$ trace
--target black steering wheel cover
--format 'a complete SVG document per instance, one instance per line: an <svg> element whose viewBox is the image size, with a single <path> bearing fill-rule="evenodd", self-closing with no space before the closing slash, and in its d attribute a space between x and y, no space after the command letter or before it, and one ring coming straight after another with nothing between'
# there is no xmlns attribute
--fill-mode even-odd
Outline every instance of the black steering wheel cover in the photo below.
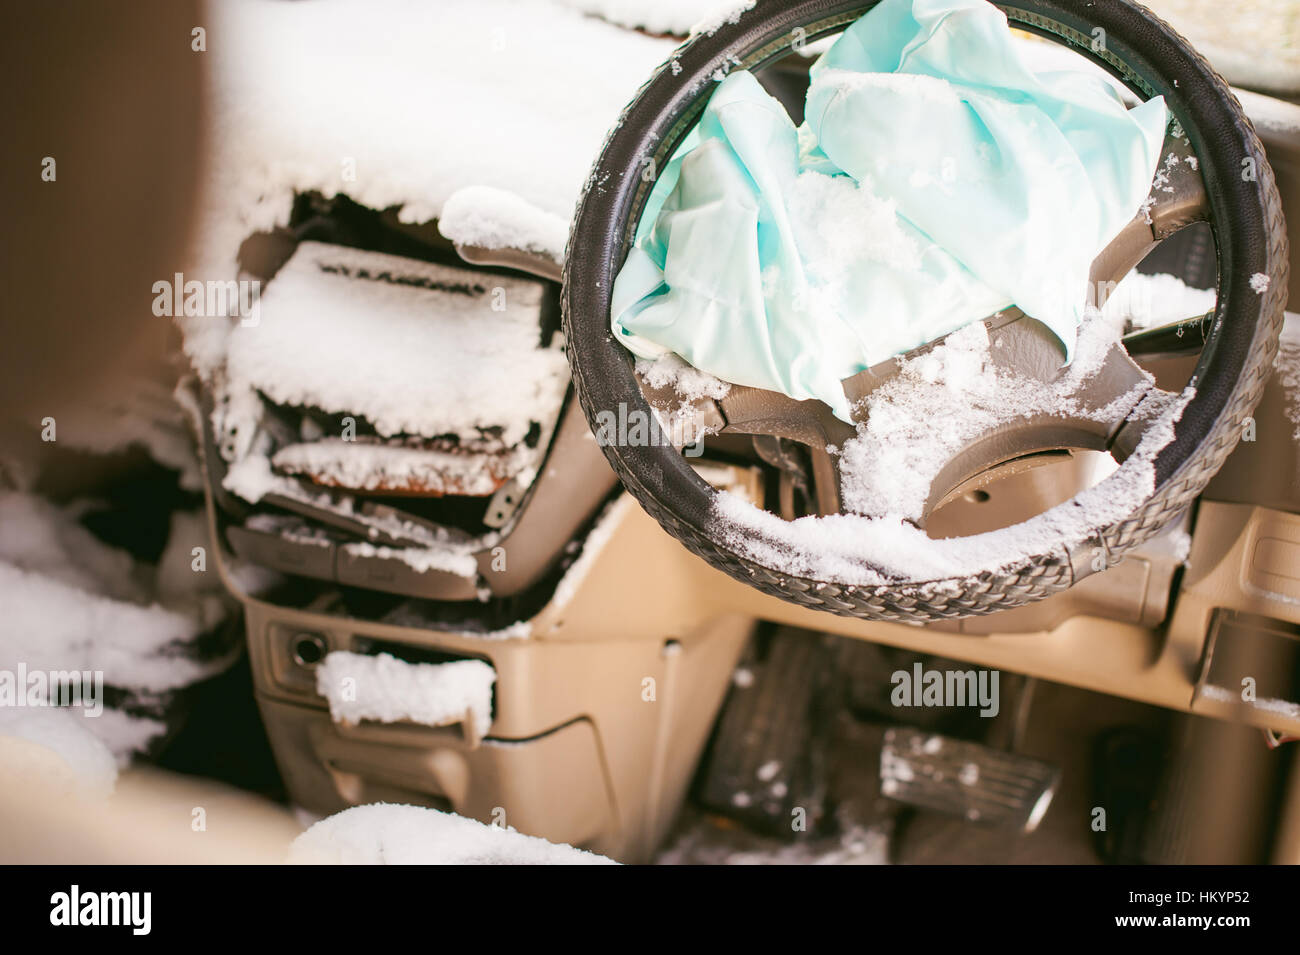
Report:
<svg viewBox="0 0 1300 955"><path fill-rule="evenodd" d="M1191 382L1197 390L1175 428L1175 437L1156 457L1156 493L1124 520L1097 529L1096 536L1068 553L1064 547L1029 558L1016 567L960 580L880 586L854 586L791 576L735 553L709 535L714 491L673 447L604 445L602 449L627 488L666 530L711 564L765 592L808 606L848 616L915 622L993 612L1037 600L1069 587L1088 572L1091 562L1079 556L1102 546L1111 564L1159 530L1198 495L1234 447L1270 373L1283 318L1288 277L1286 236L1279 194L1259 140L1225 81L1174 31L1148 11L1122 0L1012 0L998 3L1016 27L1047 35L1098 61L1142 96L1163 95L1200 159L1219 251L1220 282L1216 318ZM676 147L702 109L715 70L731 68L733 54L751 69L786 51L796 28L804 28L808 41L849 24L875 5L876 0L759 0L756 6L711 34L700 34L678 49L642 88L612 130L593 169L575 215L567 249L562 300L569 359L580 402L593 428L601 410L651 412L635 380L633 358L609 330L610 293L651 186L641 175L643 159ZM1105 31L1105 48L1099 57L1088 47L1098 26ZM1250 285L1256 272L1270 277L1268 289L1260 295ZM1241 174L1246 159L1253 161L1254 180Z"/></svg>

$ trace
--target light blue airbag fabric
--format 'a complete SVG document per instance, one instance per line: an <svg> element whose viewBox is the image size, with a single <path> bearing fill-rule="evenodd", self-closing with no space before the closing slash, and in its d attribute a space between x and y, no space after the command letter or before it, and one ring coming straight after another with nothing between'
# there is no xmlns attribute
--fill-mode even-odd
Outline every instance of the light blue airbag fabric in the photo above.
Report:
<svg viewBox="0 0 1300 955"><path fill-rule="evenodd" d="M822 400L847 421L850 411L839 382L848 376L1014 303L1052 328L1070 352L1087 300L1090 262L1143 205L1159 161L1168 116L1160 97L1128 111L1105 79L1084 71L1033 72L1021 62L1003 14L984 0L885 0L850 27L813 66L804 126L796 129L783 108L747 71L735 71L719 83L699 122L658 177L631 251L614 285L610 325L625 345L642 358L672 352L724 380Z"/></svg>

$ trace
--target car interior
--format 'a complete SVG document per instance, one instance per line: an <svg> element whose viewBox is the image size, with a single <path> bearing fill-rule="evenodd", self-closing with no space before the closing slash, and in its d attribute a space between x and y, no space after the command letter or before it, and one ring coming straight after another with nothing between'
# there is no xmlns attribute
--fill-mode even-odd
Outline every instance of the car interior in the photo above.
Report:
<svg viewBox="0 0 1300 955"><path fill-rule="evenodd" d="M1223 87L1211 108L1246 117L1260 145L1261 227L1222 216L1232 190L1211 130L1171 126L1149 203L1093 264L1100 301L1125 289L1197 309L1131 308L1102 369L1070 396L1094 408L1144 382L1170 400L1232 360L1242 383L1204 415L1204 441L1176 449L1200 470L1160 473L1154 505L1075 545L960 581L848 583L784 565L753 542L771 529L848 513L840 449L865 424L837 419L827 405L741 385L689 387L632 358L609 334L609 284L653 183L632 175L647 142L661 168L698 116L710 87L690 87L727 50L800 122L814 58L872 3L761 4L691 43L649 79L602 149L579 206L565 258L526 244L448 239L435 214L418 219L312 182L296 189L283 222L250 224L237 238L238 281L261 289L256 318L236 323L219 363L180 369L174 398L201 469L187 488L155 454L62 457L26 485L7 459L6 484L69 503L93 473L99 503L81 521L101 538L159 561L171 511L192 510L213 593L231 612L201 640L206 677L163 693L108 687L120 707L167 724L134 768L120 771L116 800L136 807L216 786L245 833L224 848L242 858L275 857L306 825L355 807L387 802L440 810L630 863L748 861L1300 863L1300 767L1288 742L1300 738L1300 329L1285 308L1299 290L1300 94ZM933 542L999 532L1064 506L1117 473L1161 419L1126 406L1106 418L1058 411L1012 416L968 436L931 484L917 528ZM1126 45L1120 19L1100 54L1072 24L1093 14L1030 1L999 4L1034 58L1102 70L1133 104L1165 90L1177 116L1185 90ZM472 663L488 683L432 720L362 709L331 681L357 660L452 682ZM984 320L1003 371L1059 380L1059 345L1043 325L1013 307ZM842 382L856 408L886 394L940 339ZM962 673L975 706L923 702L919 688L927 673ZM707 502L722 497L755 516L738 544L707 522ZM101 842L107 860L212 850L161 848L161 837ZM1249 293L1239 264L1257 250L1281 285ZM627 430L639 412L659 441L603 441L602 422ZM38 850L8 834L9 856ZM1249 321L1256 337L1226 338ZM916 702L895 702L915 681Z"/></svg>

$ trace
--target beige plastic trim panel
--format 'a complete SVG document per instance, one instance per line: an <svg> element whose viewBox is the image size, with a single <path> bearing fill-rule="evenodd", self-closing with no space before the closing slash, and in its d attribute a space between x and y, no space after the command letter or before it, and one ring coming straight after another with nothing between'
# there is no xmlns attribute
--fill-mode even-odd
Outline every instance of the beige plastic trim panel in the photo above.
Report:
<svg viewBox="0 0 1300 955"><path fill-rule="evenodd" d="M244 604L256 696L292 800L315 813L331 813L356 804L384 800L445 807L486 822L501 821L529 834L582 846L625 861L645 861L666 834L681 805L738 657L754 626L753 617L688 594L701 582L700 570L720 578L669 538L625 495L603 517L599 530L546 607L530 623L530 636L505 639L362 621L313 610L281 608L241 592L228 572L228 555L217 548L217 563L226 585ZM458 729L365 722L355 728L333 724L325 700L316 693L313 671L294 658L293 645L302 633L318 637L325 651L359 650L366 639L486 660L497 672L492 726L478 746ZM709 478L743 493L756 493L758 485L750 472L711 466Z"/></svg>

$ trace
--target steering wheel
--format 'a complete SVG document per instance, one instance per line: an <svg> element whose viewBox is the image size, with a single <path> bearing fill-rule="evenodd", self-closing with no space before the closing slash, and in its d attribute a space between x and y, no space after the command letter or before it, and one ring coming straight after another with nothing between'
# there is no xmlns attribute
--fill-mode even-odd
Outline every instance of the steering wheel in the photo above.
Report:
<svg viewBox="0 0 1300 955"><path fill-rule="evenodd" d="M1288 250L1280 199L1261 145L1228 86L1184 40L1150 12L1122 0L1013 0L996 3L1012 26L1063 45L1106 69L1140 100L1162 94L1175 119L1145 207L1093 263L1093 283L1120 280L1160 241L1192 223L1207 222L1216 238L1219 272L1216 309L1209 315L1117 340L1090 361L1061 368L1060 346L1040 323L1012 308L984 320L998 372L1045 387L1060 400L1058 408L991 416L961 432L910 515L915 536L938 504L978 485L982 475L1054 448L1108 450L1122 465L1093 488L1017 527L937 543L936 558L902 568L877 559L897 541L910 546L898 527L855 515L853 504L874 494L870 453L838 454L847 442L870 432L901 375L916 378L916 361L955 342L940 340L842 382L857 415L856 427L835 418L825 404L734 385L721 398L674 396L639 379L633 357L609 332L611 291L654 183L641 170L664 167L707 103L716 71L742 67L758 73L802 44L837 33L876 5L862 0L761 0L733 22L688 40L643 86L604 143L573 222L564 271L562 311L576 391L593 430L608 413L689 416L724 434L755 434L755 447L801 445L808 457L819 517L788 521L772 513L745 509L706 483L679 449L666 442L602 442L603 451L627 489L665 529L708 563L768 594L835 614L913 623L992 612L1043 599L1115 563L1187 509L1234 448L1269 376L1282 323L1288 282ZM1170 346L1200 348L1194 372L1182 392L1162 391L1128 354ZM850 466L860 472L851 492L841 493L841 481Z"/></svg>

